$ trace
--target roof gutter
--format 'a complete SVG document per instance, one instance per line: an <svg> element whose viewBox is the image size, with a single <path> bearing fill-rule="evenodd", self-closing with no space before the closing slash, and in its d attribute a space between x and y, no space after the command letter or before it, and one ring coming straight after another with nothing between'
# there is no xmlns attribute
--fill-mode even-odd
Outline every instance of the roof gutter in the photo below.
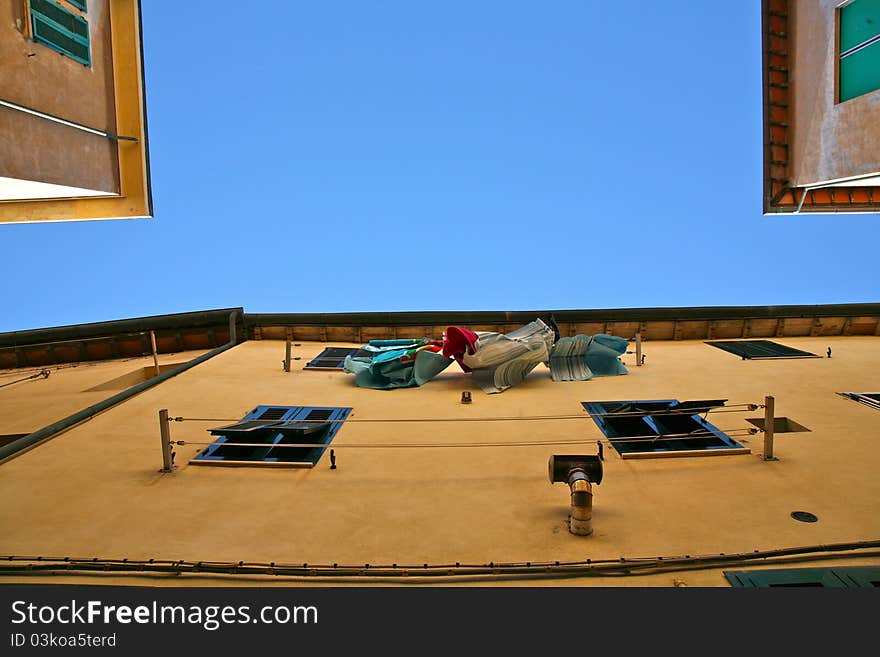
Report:
<svg viewBox="0 0 880 657"><path fill-rule="evenodd" d="M138 384L113 396L79 411L65 418L16 440L0 448L0 465L58 434L92 418L98 414L119 404L134 396L202 363L231 348L237 344L236 323L238 311L232 311L229 315L229 324L230 340L225 344L195 358L180 366Z"/></svg>
<svg viewBox="0 0 880 657"><path fill-rule="evenodd" d="M95 339L126 333L131 334L153 330L157 331L204 328L222 324L233 311L243 324L244 310L240 307L172 314L90 323L6 332L0 334L0 348L19 347L55 342Z"/></svg>
<svg viewBox="0 0 880 657"><path fill-rule="evenodd" d="M562 323L676 321L698 321L801 317L859 317L880 314L880 303L852 303L840 304L754 306L721 306L558 310L498 311L417 311L395 312L313 313L245 313L245 323L248 330L256 326L288 326L292 325L313 326L410 326L527 323L537 317L554 316L556 321Z"/></svg>

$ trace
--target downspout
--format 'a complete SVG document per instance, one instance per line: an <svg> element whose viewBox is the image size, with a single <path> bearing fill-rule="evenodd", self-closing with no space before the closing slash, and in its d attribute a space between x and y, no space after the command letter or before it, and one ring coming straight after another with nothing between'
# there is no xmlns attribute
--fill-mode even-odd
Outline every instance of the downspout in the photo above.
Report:
<svg viewBox="0 0 880 657"><path fill-rule="evenodd" d="M109 398L92 405L50 425L29 434L0 448L0 465L35 446L76 425L89 420L96 415L117 405L142 392L200 364L229 349L237 344L236 325L236 312L231 312L229 319L230 341L173 369L140 383Z"/></svg>

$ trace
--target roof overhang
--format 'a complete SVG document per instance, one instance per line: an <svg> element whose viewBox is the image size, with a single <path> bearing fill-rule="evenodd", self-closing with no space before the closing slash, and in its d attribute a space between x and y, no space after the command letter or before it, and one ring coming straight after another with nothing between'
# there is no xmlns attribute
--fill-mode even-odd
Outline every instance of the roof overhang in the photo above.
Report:
<svg viewBox="0 0 880 657"><path fill-rule="evenodd" d="M689 340L782 337L880 336L880 303L857 304L750 306L511 311L482 311L244 314L242 307L165 315L4 333L0 333L0 369L42 367L57 364L142 356L151 352L150 331L156 336L158 354L219 347L229 341L229 317L235 314L238 339L270 339L363 344L372 339L438 337L452 324L477 330L508 332L538 318L553 318L563 336L604 333L631 339L638 332L645 340Z"/></svg>

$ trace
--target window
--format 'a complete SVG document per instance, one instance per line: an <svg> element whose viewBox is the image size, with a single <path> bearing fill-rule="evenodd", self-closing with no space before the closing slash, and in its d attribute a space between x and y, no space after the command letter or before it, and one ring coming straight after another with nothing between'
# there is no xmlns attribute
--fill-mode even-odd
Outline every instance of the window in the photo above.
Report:
<svg viewBox="0 0 880 657"><path fill-rule="evenodd" d="M358 356L371 357L376 354L372 352L357 348L342 348L330 347L324 349L319 355L305 365L304 369L323 370L342 370L346 356L350 355L353 357Z"/></svg>
<svg viewBox="0 0 880 657"><path fill-rule="evenodd" d="M699 415L708 413L711 409L724 406L726 400L704 400L680 402L676 400L645 400L641 401L621 401L581 402L585 408L622 458L628 458L725 454L745 454L751 452Z"/></svg>
<svg viewBox="0 0 880 657"><path fill-rule="evenodd" d="M29 4L30 8L31 24L34 41L43 44L72 59L90 67L90 53L89 30L88 22L82 17L51 0L30 0ZM85 2L71 3L77 5L82 4L84 10Z"/></svg>
<svg viewBox="0 0 880 657"><path fill-rule="evenodd" d="M816 354L796 349L767 340L740 340L738 341L708 341L707 344L739 356L744 360L752 359L799 358L820 358Z"/></svg>
<svg viewBox="0 0 880 657"><path fill-rule="evenodd" d="M84 12L87 11L87 5L86 0L67 0L68 3L76 7Z"/></svg>
<svg viewBox="0 0 880 657"><path fill-rule="evenodd" d="M844 567L738 571L725 571L724 575L733 587L742 588L817 587L849 588L880 587L880 567Z"/></svg>
<svg viewBox="0 0 880 657"><path fill-rule="evenodd" d="M880 393L864 393L842 392L839 395L852 400L859 402L877 410L880 410Z"/></svg>
<svg viewBox="0 0 880 657"><path fill-rule="evenodd" d="M842 103L880 88L880 0L854 0L841 8L839 12L839 99Z"/></svg>
<svg viewBox="0 0 880 657"><path fill-rule="evenodd" d="M255 408L237 423L208 430L210 434L218 437L216 441L198 453L189 463L204 465L248 465L286 467L314 467L352 409L336 407L310 407L268 406L262 405Z"/></svg>

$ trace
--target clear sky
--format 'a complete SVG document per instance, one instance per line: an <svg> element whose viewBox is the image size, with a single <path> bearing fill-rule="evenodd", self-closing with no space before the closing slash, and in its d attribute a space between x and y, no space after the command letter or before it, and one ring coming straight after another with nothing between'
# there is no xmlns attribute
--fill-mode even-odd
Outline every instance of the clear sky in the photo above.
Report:
<svg viewBox="0 0 880 657"><path fill-rule="evenodd" d="M879 215L762 217L761 51L759 1L677 3L513 0L377 1L147 2L143 10L154 219L0 226L2 294L1 331L234 306L253 312L321 312L431 310L506 310L877 302Z"/></svg>

